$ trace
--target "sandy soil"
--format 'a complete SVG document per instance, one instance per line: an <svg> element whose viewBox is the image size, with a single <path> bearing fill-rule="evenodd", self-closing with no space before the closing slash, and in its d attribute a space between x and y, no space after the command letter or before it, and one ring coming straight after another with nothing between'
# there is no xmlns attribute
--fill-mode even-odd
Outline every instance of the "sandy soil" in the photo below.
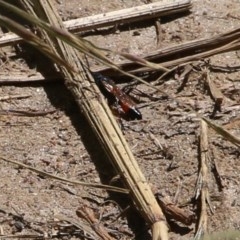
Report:
<svg viewBox="0 0 240 240"><path fill-rule="evenodd" d="M1 125L0 138L1 157L21 162L48 173L75 180L108 184L116 174L112 169L92 133L89 127L63 83L60 81L11 84L2 84L0 88L1 98L0 102L2 110L46 111L50 113L40 116L17 116L10 114L0 114ZM198 70L191 73L185 86L178 92L182 82L177 77L177 72L158 86L177 100L162 99L160 94L154 94L160 101L155 101L137 91L138 106L142 113L144 120L134 121L122 121L124 134L144 174L151 185L156 197L167 196L178 206L194 215L198 223L200 210L200 198L196 199L196 186L200 167L199 160L199 144L200 124L192 114L192 110L197 111L207 117L211 116L214 106L213 101L204 87L202 72ZM98 189L71 185L46 177L5 161L1 160L0 165L0 233L6 235L14 235L16 240L18 235L26 235L28 240L38 236L54 239L101 239L84 219L77 216L76 209L86 206L93 210L97 219L106 229L114 239L151 239L149 228L138 214L127 197L120 194L114 194ZM191 13L162 19L161 26L161 43L158 47L154 21L149 21L143 24L132 24L117 27L110 31L99 31L84 35L85 38L105 48L122 50L141 55L157 49L182 43L191 40L209 37L238 27L240 15L238 10L240 6L239 1L233 0L224 1L194 0ZM212 233L227 230L240 230L240 177L239 148L210 130L209 135L209 153L210 151L208 185L213 214L208 205L208 231ZM221 112L217 112L213 119L215 123L222 124L235 136L240 136L240 71L226 71L233 67L239 67L239 52L235 51L211 57L210 64L223 67L221 71L209 72L216 86L221 90L225 97ZM144 4L144 1L94 0L89 1L57 0L56 5L62 18L66 20ZM5 47L0 51L7 53L8 57L1 57L1 72L7 76L17 74L31 74L36 71L40 58L29 54L28 64L20 55L10 57L10 52L15 52L16 48ZM187 226L174 220L168 219L171 240L191 239L196 232L197 222ZM133 87L152 96L152 90L141 84ZM188 104L186 108L176 102ZM8 100L1 99L6 96L11 96ZM213 162L217 165L218 177ZM236 237L223 239L240 239ZM119 180L114 184L121 184ZM125 211L128 206L132 207Z"/></svg>

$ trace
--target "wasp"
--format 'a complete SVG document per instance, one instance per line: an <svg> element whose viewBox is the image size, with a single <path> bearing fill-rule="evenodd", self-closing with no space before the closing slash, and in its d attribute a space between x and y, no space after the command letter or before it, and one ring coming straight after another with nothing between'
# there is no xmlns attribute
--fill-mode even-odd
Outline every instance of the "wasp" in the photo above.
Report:
<svg viewBox="0 0 240 240"><path fill-rule="evenodd" d="M109 105L114 107L115 108L117 113L122 117L128 120L138 120L142 119L142 115L140 111L136 108L136 105L129 95L128 95L118 87L112 79L103 75L100 73L96 72L92 72L92 74L97 85L104 96L108 99Z"/></svg>

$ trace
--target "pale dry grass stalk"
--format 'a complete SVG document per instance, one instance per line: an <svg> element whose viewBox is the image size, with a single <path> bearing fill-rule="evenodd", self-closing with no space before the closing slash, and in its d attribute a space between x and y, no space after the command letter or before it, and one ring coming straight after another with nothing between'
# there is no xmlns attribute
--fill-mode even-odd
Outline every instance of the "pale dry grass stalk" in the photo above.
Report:
<svg viewBox="0 0 240 240"><path fill-rule="evenodd" d="M204 117L201 118L208 124L209 128L210 127L217 133L227 140L233 144L238 147L240 147L240 138L234 135L229 131L225 129L221 126L208 119Z"/></svg>
<svg viewBox="0 0 240 240"><path fill-rule="evenodd" d="M64 26L71 32L79 32L93 30L103 27L107 27L125 23L129 24L129 23L141 21L142 22L146 19L155 18L159 17L188 11L192 6L191 0L165 0L152 3L142 5L135 7L104 13L99 14L76 19L72 19L64 22ZM0 47L12 45L21 42L22 40L19 36L13 33L7 33L0 37Z"/></svg>
<svg viewBox="0 0 240 240"><path fill-rule="evenodd" d="M88 187L105 189L106 190L111 191L128 194L129 192L129 191L125 189L112 186L108 185L101 184L89 183L81 181L77 181L75 180L69 179L55 175L42 171L37 168L21 163L21 162L10 159L8 159L4 157L0 157L1 160L7 162L18 165L20 167L22 167L41 175L45 177L51 178L63 182L73 185L78 185Z"/></svg>
<svg viewBox="0 0 240 240"><path fill-rule="evenodd" d="M63 24L50 1L44 0L33 1L23 0L21 2L24 8L33 15L40 16L46 21L50 23L49 26L41 22L38 26L40 26L40 31L50 49L39 49L53 60L58 63L58 67L64 79L66 85L73 95L77 103L104 149L111 162L115 167L120 176L121 176L130 192L132 198L141 214L145 219L147 223L151 225L154 240L168 240L168 230L163 213L157 202L128 145L112 113L95 84L91 74L83 66L81 56L77 50L67 44L72 40L72 45L76 47L81 48L83 52L98 59L106 64L115 66L101 53L100 49L95 48L93 45L73 37L67 32L63 30ZM24 40L35 46L40 48L44 45L33 37L29 40L27 35ZM30 22L38 23L38 19L30 17ZM59 57L66 62L63 64L59 64ZM8 27L14 30L10 25L14 23L10 21ZM2 7L4 2L0 1ZM58 38L61 34L61 40ZM5 20L0 18L1 21Z"/></svg>

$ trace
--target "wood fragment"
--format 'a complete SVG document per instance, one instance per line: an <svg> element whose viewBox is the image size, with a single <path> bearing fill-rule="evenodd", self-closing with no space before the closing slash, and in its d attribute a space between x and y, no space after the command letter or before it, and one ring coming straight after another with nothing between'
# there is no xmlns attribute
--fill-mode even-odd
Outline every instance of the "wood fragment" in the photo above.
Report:
<svg viewBox="0 0 240 240"><path fill-rule="evenodd" d="M99 221L96 217L95 214L92 209L87 206L88 205L84 205L80 207L79 207L76 211L77 216L86 220L90 225L95 232L104 240L114 240L114 238L110 236L106 229L105 228Z"/></svg>
<svg viewBox="0 0 240 240"><path fill-rule="evenodd" d="M194 221L195 223L195 215L192 213L188 211L182 209L172 202L169 196L166 196L162 197L158 197L158 199L163 210L165 214L169 219L173 219L182 223L186 225L191 225Z"/></svg>
<svg viewBox="0 0 240 240"><path fill-rule="evenodd" d="M69 31L74 32L79 32L97 29L97 28L110 26L118 24L129 23L139 21L143 21L147 19L174 14L186 11L190 9L192 5L190 0L163 0L153 3L147 4L140 6L104 13L83 18L75 19L64 22L64 27L68 29ZM8 33L0 36L0 47L14 44L18 43L23 40L17 35L13 33Z"/></svg>
<svg viewBox="0 0 240 240"><path fill-rule="evenodd" d="M155 22L156 33L157 43L157 44L158 49L161 45L162 39L162 35L161 20L159 19L158 18Z"/></svg>
<svg viewBox="0 0 240 240"><path fill-rule="evenodd" d="M204 70L203 68L203 77L206 84L209 90L210 94L212 98L215 103L214 110L214 112L218 111L221 112L221 106L223 102L224 98L224 96L220 90L215 84L212 79L211 79L209 70L205 68Z"/></svg>

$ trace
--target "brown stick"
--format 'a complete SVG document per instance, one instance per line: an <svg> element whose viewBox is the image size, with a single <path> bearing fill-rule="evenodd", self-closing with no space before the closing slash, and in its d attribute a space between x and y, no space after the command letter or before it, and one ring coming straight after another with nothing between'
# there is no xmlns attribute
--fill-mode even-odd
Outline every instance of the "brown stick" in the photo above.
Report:
<svg viewBox="0 0 240 240"><path fill-rule="evenodd" d="M224 98L224 96L220 90L215 84L211 78L210 73L208 69L203 69L203 77L205 82L208 87L210 94L212 98L215 103L215 107L214 108L215 111L221 111L221 106L223 102Z"/></svg>
<svg viewBox="0 0 240 240"><path fill-rule="evenodd" d="M156 33L157 43L157 44L158 49L161 45L162 37L162 35L161 20L159 19L158 18L155 22Z"/></svg>
<svg viewBox="0 0 240 240"><path fill-rule="evenodd" d="M114 240L108 233L104 226L98 221L92 209L85 205L83 206L78 208L76 211L77 216L86 220L90 225L95 232L104 240Z"/></svg>
<svg viewBox="0 0 240 240"><path fill-rule="evenodd" d="M189 10L191 7L191 0L164 0L153 3L135 7L110 12L82 18L71 20L64 22L64 27L68 29L69 31L74 32L78 32L90 30L102 27L105 27L118 24L129 23L139 21L143 21L147 19L160 17L177 13ZM12 33L7 33L0 37L0 47L10 45L14 43L18 43L23 40L17 35Z"/></svg>
<svg viewBox="0 0 240 240"><path fill-rule="evenodd" d="M196 40L188 42L178 45L161 49L155 51L142 56L141 57L145 59L154 63L160 63L162 67L169 68L174 67L181 64L185 64L189 62L195 61L218 54L230 51L234 51L240 49L240 28L212 37L204 39ZM118 65L124 70L133 73L140 73L145 72L156 71L155 69L151 69L146 67L142 67L135 63L128 61L124 61ZM95 70L100 71L104 74L108 75L112 75L116 74L109 68L100 68Z"/></svg>
<svg viewBox="0 0 240 240"><path fill-rule="evenodd" d="M225 52L240 49L240 28L227 32L222 34L209 38L183 43L183 44L166 48L157 50L142 56L144 58L150 61L157 63L161 63L161 66L170 68L176 66L180 64L184 64L190 61L194 61L208 57ZM35 81L43 81L44 77L38 73L34 76L29 78L23 75L16 78L15 76L10 76L6 77L4 73L0 73L0 83L16 82ZM124 70L134 73L139 73L149 71L157 71L149 68L138 66L140 65L129 61L124 61L118 65ZM115 71L108 67L100 67L102 68L92 69L94 71L98 71L106 75L116 75L116 71ZM49 77L53 79L53 76Z"/></svg>
<svg viewBox="0 0 240 240"><path fill-rule="evenodd" d="M195 223L195 218L194 214L188 211L182 209L172 202L169 196L166 196L162 197L158 197L158 199L165 215L170 218L180 222L186 225L191 225L194 221Z"/></svg>

